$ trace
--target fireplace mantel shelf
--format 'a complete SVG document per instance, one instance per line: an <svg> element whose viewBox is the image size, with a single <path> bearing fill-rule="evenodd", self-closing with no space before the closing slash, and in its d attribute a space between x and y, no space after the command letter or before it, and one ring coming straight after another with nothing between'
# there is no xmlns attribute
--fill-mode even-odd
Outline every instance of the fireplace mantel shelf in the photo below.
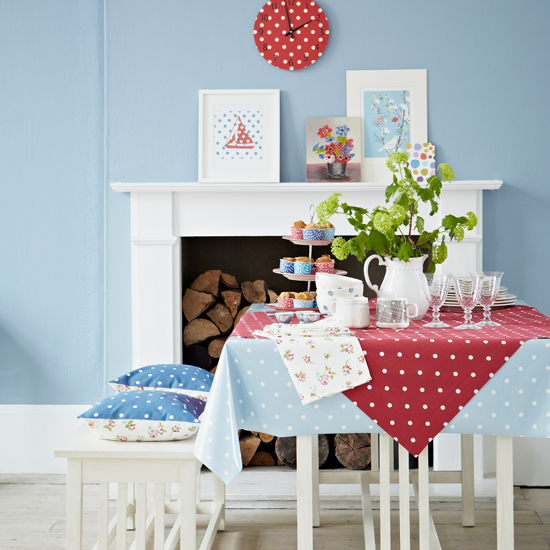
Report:
<svg viewBox="0 0 550 550"><path fill-rule="evenodd" d="M383 191L388 183L340 183L336 182L308 183L303 182L291 183L208 183L186 182L158 183L129 183L119 182L111 183L111 188L118 192L185 192L217 193L246 192L253 191L257 193L297 193L307 191L345 192L356 191ZM452 191L491 190L499 189L503 182L499 180L469 180L465 181L455 181L451 183L444 183L444 189Z"/></svg>

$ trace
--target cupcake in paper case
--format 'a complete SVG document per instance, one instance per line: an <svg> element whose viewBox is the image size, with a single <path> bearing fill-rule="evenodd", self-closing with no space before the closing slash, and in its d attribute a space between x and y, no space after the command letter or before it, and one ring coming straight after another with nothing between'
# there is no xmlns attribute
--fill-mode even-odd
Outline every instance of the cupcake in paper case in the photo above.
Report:
<svg viewBox="0 0 550 550"><path fill-rule="evenodd" d="M294 300L295 294L291 292L283 292L278 296L278 300L277 303L279 307L288 308L293 308L294 306Z"/></svg>
<svg viewBox="0 0 550 550"><path fill-rule="evenodd" d="M324 255L319 258L317 258L315 264L316 272L321 273L334 273L334 260L328 255Z"/></svg>
<svg viewBox="0 0 550 550"><path fill-rule="evenodd" d="M291 229L291 235L293 239L299 240L303 240L304 238L303 233L303 229L304 229L306 225L302 220L294 222L294 223Z"/></svg>
<svg viewBox="0 0 550 550"><path fill-rule="evenodd" d="M313 260L307 257L296 257L294 264L294 274L305 274L310 275L312 272Z"/></svg>
<svg viewBox="0 0 550 550"><path fill-rule="evenodd" d="M306 240L322 240L323 236L323 231L320 227L318 223L311 223L307 224L303 230L303 238Z"/></svg>
<svg viewBox="0 0 550 550"><path fill-rule="evenodd" d="M333 240L335 236L335 229L333 225L329 222L325 223L327 224L319 224L322 229L322 240Z"/></svg>
<svg viewBox="0 0 550 550"><path fill-rule="evenodd" d="M280 268L281 273L294 273L294 267L295 259L286 257L280 260Z"/></svg>
<svg viewBox="0 0 550 550"><path fill-rule="evenodd" d="M314 307L314 300L312 296L309 292L304 292L295 294L294 303L294 308L309 308Z"/></svg>

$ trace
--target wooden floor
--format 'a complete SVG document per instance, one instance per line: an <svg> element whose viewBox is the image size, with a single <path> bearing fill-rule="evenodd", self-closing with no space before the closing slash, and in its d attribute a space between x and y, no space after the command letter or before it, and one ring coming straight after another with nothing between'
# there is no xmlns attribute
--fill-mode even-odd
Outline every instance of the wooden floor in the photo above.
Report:
<svg viewBox="0 0 550 550"><path fill-rule="evenodd" d="M33 477L32 482L20 483L16 477L2 476L0 480L0 549L65 550L65 486L58 476ZM218 534L213 549L218 550L296 550L296 512L288 509L232 509L227 510L227 531ZM431 502L431 508L443 550L457 549L492 550L496 548L495 503L484 500L476 503L476 528L465 528L461 526L460 504L455 502ZM517 550L550 550L550 489L535 489L515 488L515 542ZM338 510L322 509L322 526L314 531L315 550L345 550L364 549L360 510ZM97 486L85 486L85 504L86 511L84 537L86 550L93 548L97 514ZM396 510L393 514L392 548L398 549L398 514ZM418 548L417 533L414 525L417 518L413 509L412 548ZM199 541L207 523L207 517L199 516ZM375 510L375 523L379 516ZM173 516L167 516L173 522Z"/></svg>

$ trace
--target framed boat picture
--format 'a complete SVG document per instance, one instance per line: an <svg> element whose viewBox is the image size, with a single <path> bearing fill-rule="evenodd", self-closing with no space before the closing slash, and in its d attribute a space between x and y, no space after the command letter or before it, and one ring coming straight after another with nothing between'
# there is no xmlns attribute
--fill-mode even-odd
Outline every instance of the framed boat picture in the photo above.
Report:
<svg viewBox="0 0 550 550"><path fill-rule="evenodd" d="M355 70L346 72L347 100L347 116L361 116L362 124L362 178L364 182L391 183L392 175L386 166L387 156L396 151L406 151L407 143L427 143L427 72L424 68L418 70Z"/></svg>
<svg viewBox="0 0 550 550"><path fill-rule="evenodd" d="M198 182L279 182L280 174L279 162L280 122L279 116L280 100L279 90L199 90L199 159Z"/></svg>

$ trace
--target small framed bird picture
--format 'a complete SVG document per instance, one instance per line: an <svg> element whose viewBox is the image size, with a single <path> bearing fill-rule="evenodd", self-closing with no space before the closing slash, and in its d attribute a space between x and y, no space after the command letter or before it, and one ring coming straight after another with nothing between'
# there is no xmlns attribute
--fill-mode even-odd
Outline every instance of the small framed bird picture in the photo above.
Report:
<svg viewBox="0 0 550 550"><path fill-rule="evenodd" d="M347 117L360 116L362 121L362 142L361 161L363 182L390 183L393 175L386 166L386 160L389 154L399 151L406 152L408 143L424 143L428 141L427 130L427 70L371 70L347 71Z"/></svg>

